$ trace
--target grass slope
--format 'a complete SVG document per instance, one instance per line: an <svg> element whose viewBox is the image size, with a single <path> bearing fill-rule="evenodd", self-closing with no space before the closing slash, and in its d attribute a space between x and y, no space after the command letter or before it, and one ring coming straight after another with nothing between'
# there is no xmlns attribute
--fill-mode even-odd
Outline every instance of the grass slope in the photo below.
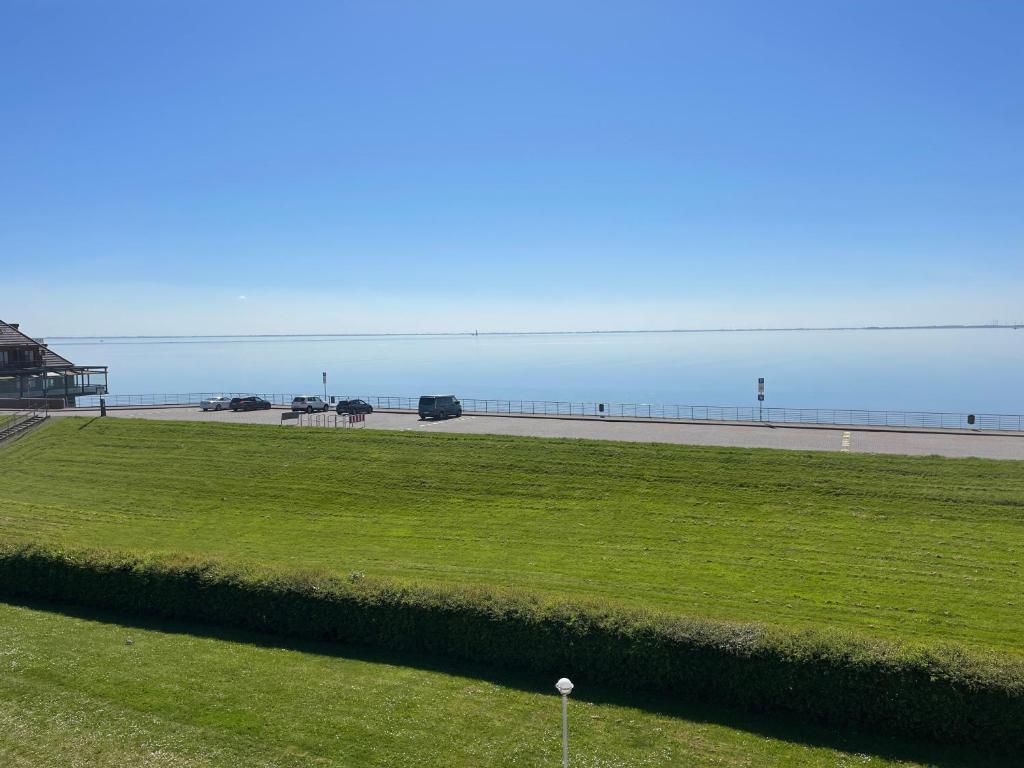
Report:
<svg viewBox="0 0 1024 768"><path fill-rule="evenodd" d="M560 708L557 695L488 682L461 673L401 666L381 660L344 658L317 651L335 650L310 645L299 650L260 644L253 636L200 637L194 627L140 628L54 614L0 603L0 764L8 768L118 768L143 765L155 768L390 766L551 766L560 764ZM806 746L744 730L610 704L596 704L576 698L571 709L573 765L585 768L662 766L777 767L918 765L827 748ZM946 752L940 765L982 765ZM831 738L826 732L809 729L802 736Z"/></svg>
<svg viewBox="0 0 1024 768"><path fill-rule="evenodd" d="M4 481L0 485L0 529L5 538L138 551L187 552L229 560L383 575L425 581L454 581L518 587L718 618L808 626L836 625L866 633L1023 651L1024 601L1020 593L1024 547L1024 464L1006 462L573 441L492 436L313 430L192 423L68 418L57 421L3 450Z"/></svg>

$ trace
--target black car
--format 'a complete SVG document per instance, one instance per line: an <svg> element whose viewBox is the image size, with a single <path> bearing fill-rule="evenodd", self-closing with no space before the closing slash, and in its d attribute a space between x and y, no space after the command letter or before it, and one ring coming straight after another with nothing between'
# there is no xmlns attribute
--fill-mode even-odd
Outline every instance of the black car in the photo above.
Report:
<svg viewBox="0 0 1024 768"><path fill-rule="evenodd" d="M441 396L420 396L418 407L418 412L420 420L428 418L445 419L451 417L457 417L462 415L462 407L460 402L454 395L447 395Z"/></svg>
<svg viewBox="0 0 1024 768"><path fill-rule="evenodd" d="M240 397L232 398L229 405L232 411L238 411L261 410L269 409L273 406L270 402L257 396Z"/></svg>
<svg viewBox="0 0 1024 768"><path fill-rule="evenodd" d="M371 414L374 408L368 403L360 399L353 399L351 400L338 400L336 408L337 414Z"/></svg>

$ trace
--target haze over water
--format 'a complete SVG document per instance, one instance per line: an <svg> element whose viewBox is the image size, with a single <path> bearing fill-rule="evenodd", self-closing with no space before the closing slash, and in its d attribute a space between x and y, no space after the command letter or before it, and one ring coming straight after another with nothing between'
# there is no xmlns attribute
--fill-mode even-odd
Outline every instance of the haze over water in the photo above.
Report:
<svg viewBox="0 0 1024 768"><path fill-rule="evenodd" d="M79 364L109 365L111 394L209 392L322 393L321 372L327 370L330 394L415 396L424 393L454 393L462 397L704 405L756 405L756 377L766 377L767 406L1013 413L1024 413L1024 329L942 329L936 330L696 332L446 336L337 336L160 338L49 338L50 346Z"/></svg>

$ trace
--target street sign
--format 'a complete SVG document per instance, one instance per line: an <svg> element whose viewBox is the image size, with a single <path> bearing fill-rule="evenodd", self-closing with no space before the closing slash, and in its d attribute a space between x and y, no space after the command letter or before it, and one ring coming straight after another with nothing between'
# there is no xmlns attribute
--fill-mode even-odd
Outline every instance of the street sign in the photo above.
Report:
<svg viewBox="0 0 1024 768"><path fill-rule="evenodd" d="M765 380L764 377L758 377L758 391L757 398L759 402L763 402L765 398L764 391L764 384Z"/></svg>
<svg viewBox="0 0 1024 768"><path fill-rule="evenodd" d="M327 380L327 374L325 370L322 374L323 383L326 384Z"/></svg>

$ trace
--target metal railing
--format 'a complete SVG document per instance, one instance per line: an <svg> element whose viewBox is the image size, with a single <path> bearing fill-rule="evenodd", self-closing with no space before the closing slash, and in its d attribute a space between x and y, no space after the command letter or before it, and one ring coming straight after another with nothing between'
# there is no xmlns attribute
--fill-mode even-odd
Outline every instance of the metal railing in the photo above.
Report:
<svg viewBox="0 0 1024 768"><path fill-rule="evenodd" d="M283 413L281 422L282 426L286 421L294 421L298 427L318 427L339 428L366 427L366 417L362 414L351 415L347 414L335 414L327 412L313 413L298 412L293 414L289 413Z"/></svg>
<svg viewBox="0 0 1024 768"><path fill-rule="evenodd" d="M0 412L0 442L2 442L19 431L20 427L31 420L39 416L45 417L48 413L48 409L42 409L34 408L21 410L11 413Z"/></svg>
<svg viewBox="0 0 1024 768"><path fill-rule="evenodd" d="M255 394L268 400L275 405L290 405L295 395L290 393L266 394L247 392L194 392L186 393L138 394L108 395L103 397L108 407L141 407L198 405L204 400L216 397L224 397L228 398L250 396ZM76 408L95 408L99 406L100 396L83 396L76 399Z"/></svg>
<svg viewBox="0 0 1024 768"><path fill-rule="evenodd" d="M980 430L1024 431L1024 415L890 410L733 406L685 405L487 399L462 398L461 402L465 413L577 417L646 419L691 422L746 422L784 424L803 424ZM211 397L235 397L254 393L202 393L111 395L106 397L107 407L177 405L195 405ZM381 410L417 410L419 397L372 395L344 395L339 399L362 399ZM264 393L258 395L278 406L289 406L295 394L291 393ZM77 407L96 407L99 397L79 398Z"/></svg>

